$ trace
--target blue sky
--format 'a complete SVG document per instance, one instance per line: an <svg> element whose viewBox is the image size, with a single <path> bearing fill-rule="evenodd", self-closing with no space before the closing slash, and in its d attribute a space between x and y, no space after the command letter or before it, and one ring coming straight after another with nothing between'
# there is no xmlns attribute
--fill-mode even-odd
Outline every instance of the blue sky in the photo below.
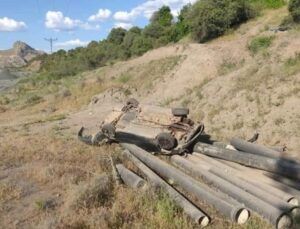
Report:
<svg viewBox="0 0 300 229"><path fill-rule="evenodd" d="M131 0L127 1L123 0L30 0L0 0L0 49L9 49L16 40L20 40L25 42L37 49L49 51L49 44L43 39L52 37L58 39L54 45L54 50L62 49L69 49L78 46L83 46L92 40L98 41L105 38L109 32L114 27L122 27L127 29L133 26L138 26L142 27L147 24L152 13L163 5L169 5L175 17L183 5L197 1L195 0Z"/></svg>

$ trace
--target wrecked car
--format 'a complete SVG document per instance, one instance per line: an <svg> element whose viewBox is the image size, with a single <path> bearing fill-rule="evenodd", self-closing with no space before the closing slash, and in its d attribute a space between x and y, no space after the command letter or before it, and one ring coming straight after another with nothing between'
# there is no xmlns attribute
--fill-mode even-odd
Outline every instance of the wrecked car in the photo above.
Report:
<svg viewBox="0 0 300 229"><path fill-rule="evenodd" d="M114 109L108 117L101 123L99 131L93 135L84 135L84 127L81 128L78 133L78 138L83 142L90 145L101 145L115 142L118 143L127 143L134 144L147 150L153 152L157 152L165 154L181 154L190 152L196 142L198 142L201 135L204 131L204 125L201 123L196 123L188 117L189 113L189 109L185 108L176 108L170 109L157 106L143 105L139 103L136 99L129 99L121 109Z"/></svg>

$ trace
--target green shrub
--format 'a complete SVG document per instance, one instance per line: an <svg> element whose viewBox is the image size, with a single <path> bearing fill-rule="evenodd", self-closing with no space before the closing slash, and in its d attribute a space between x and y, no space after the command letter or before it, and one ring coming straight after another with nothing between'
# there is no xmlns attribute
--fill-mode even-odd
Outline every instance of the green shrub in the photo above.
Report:
<svg viewBox="0 0 300 229"><path fill-rule="evenodd" d="M294 21L294 22L299 23L300 23L300 1L298 0L290 0L289 3L288 8L291 15Z"/></svg>
<svg viewBox="0 0 300 229"><path fill-rule="evenodd" d="M166 6L162 6L158 11L154 12L150 20L152 25L153 24L156 23L161 25L162 26L166 27L167 26L171 26L173 18L170 7Z"/></svg>
<svg viewBox="0 0 300 229"><path fill-rule="evenodd" d="M261 37L257 37L253 38L248 46L249 50L254 54L262 50L264 50L271 46L272 42L274 38L273 36L259 36Z"/></svg>
<svg viewBox="0 0 300 229"><path fill-rule="evenodd" d="M217 0L213 1L209 0L201 0L196 3L192 8L190 16L191 24L191 30L193 38L197 41L202 42L206 41L224 34L229 28L236 26L252 17L253 13L250 6L246 0Z"/></svg>
<svg viewBox="0 0 300 229"><path fill-rule="evenodd" d="M254 8L267 9L274 9L279 8L285 5L285 0L250 0L250 3L254 6L256 7Z"/></svg>
<svg viewBox="0 0 300 229"><path fill-rule="evenodd" d="M132 77L131 75L124 73L126 74L122 74L118 79L119 82L124 84L128 82Z"/></svg>

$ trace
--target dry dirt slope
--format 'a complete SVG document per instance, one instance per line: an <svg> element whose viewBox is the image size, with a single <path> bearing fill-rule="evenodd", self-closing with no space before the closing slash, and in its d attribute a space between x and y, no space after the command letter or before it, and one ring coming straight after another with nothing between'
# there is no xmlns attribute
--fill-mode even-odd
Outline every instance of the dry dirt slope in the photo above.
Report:
<svg viewBox="0 0 300 229"><path fill-rule="evenodd" d="M242 26L235 32L207 44L180 44L162 48L152 51L139 58L123 63L116 64L112 70L104 73L106 77L116 77L125 83L125 97L136 97L142 102L167 106L186 106L191 108L193 116L201 120L205 123L208 133L225 140L233 136L249 137L257 130L261 135L260 142L269 145L287 145L290 150L296 153L300 146L300 81L299 60L293 65L287 64L289 58L294 58L300 51L299 31L273 32L269 29L277 26L286 13L283 9L270 12L265 16ZM271 46L254 54L249 50L248 46L252 40L261 36L272 37ZM105 93L100 94L98 104L102 104L103 100L108 101L112 97L125 99L118 89L110 90ZM155 70L155 66L149 67L154 61L158 61L156 68L164 68L163 61L167 58L176 62L169 70L160 72ZM145 74L142 69L146 69L150 70Z"/></svg>
<svg viewBox="0 0 300 229"><path fill-rule="evenodd" d="M103 173L110 174L110 169L102 158L111 152L115 158L117 150L113 147L93 148L80 144L76 139L76 132L82 124L95 129L94 124L100 120L115 102L123 102L129 97L136 97L142 102L167 106L189 106L194 117L204 122L208 133L221 140L237 135L248 137L256 130L261 133L260 142L269 145L287 145L291 153L298 157L300 130L300 60L294 56L300 51L299 30L274 33L268 29L276 26L286 14L285 8L269 12L263 16L240 27L237 31L204 45L187 43L178 44L151 51L141 57L125 62L121 62L38 88L39 84L28 83L20 85L13 91L5 96L12 101L17 95L17 101L0 106L0 228L144 228L195 228L194 224L190 221L163 195L158 198L151 192L138 192L122 187L107 190L106 179ZM270 228L270 226L254 218L245 226L232 225L217 214L210 228ZM253 54L247 46L255 37L262 36L273 36L270 46ZM98 99L98 103L89 103L96 93Z"/></svg>

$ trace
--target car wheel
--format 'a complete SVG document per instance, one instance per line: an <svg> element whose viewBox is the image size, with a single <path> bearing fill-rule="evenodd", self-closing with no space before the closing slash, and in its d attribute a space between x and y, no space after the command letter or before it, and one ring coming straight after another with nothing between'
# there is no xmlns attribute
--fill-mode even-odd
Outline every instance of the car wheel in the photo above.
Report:
<svg viewBox="0 0 300 229"><path fill-rule="evenodd" d="M116 130L115 126L112 124L106 124L104 125L103 125L102 129L102 133L110 139L114 139Z"/></svg>
<svg viewBox="0 0 300 229"><path fill-rule="evenodd" d="M189 109L187 108L172 108L172 114L175 116L187 116L189 113Z"/></svg>
<svg viewBox="0 0 300 229"><path fill-rule="evenodd" d="M157 135L156 139L158 143L159 147L165 150L170 150L174 149L177 145L177 141L176 138L169 133L161 133Z"/></svg>
<svg viewBox="0 0 300 229"><path fill-rule="evenodd" d="M132 106L133 108L137 108L139 104L139 102L135 99L133 98L131 98L127 100L126 105Z"/></svg>

